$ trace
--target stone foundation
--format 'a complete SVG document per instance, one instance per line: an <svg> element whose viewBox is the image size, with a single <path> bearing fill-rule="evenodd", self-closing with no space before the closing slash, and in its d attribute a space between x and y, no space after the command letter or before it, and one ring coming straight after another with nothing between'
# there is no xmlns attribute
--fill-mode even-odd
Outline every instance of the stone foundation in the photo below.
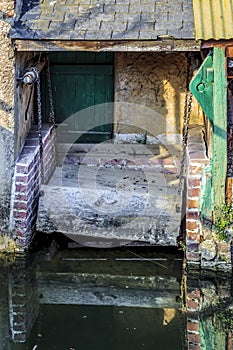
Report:
<svg viewBox="0 0 233 350"><path fill-rule="evenodd" d="M12 206L11 231L18 247L21 249L25 249L29 245L36 219L41 179L40 153L39 146L37 127L33 127L26 138L24 146L15 164L15 170L14 181L12 189ZM43 141L43 182L47 183L53 173L55 166L55 135L53 130L50 126L44 125L42 133Z"/></svg>

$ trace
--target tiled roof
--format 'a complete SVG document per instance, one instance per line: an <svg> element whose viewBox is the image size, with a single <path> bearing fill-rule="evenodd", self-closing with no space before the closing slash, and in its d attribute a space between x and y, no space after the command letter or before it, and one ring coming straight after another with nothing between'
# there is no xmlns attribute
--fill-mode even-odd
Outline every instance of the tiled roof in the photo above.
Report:
<svg viewBox="0 0 233 350"><path fill-rule="evenodd" d="M194 39L194 25L192 0L82 0L17 0L22 2L21 10L17 17L9 34L10 38L21 39L67 40L156 40L160 36L168 35L177 39Z"/></svg>

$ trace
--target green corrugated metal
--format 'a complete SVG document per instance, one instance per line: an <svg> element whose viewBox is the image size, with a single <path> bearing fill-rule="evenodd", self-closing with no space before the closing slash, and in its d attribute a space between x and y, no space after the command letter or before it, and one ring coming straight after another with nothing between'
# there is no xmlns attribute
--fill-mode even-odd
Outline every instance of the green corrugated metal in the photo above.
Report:
<svg viewBox="0 0 233 350"><path fill-rule="evenodd" d="M195 33L196 39L208 40L211 39L219 40L222 39L233 39L233 0L193 0L193 4L195 25Z"/></svg>

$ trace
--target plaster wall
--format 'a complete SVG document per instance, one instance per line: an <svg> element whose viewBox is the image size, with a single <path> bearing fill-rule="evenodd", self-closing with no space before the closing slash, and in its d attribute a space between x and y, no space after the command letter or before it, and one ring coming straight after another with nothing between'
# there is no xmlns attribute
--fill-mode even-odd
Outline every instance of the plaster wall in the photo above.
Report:
<svg viewBox="0 0 233 350"><path fill-rule="evenodd" d="M14 124L14 52L10 41L7 36L14 13L14 0L2 0L0 4L0 55L1 59L0 70L0 234L6 232L8 228L9 208L11 185L11 181L13 172L14 152L14 140L13 136Z"/></svg>
<svg viewBox="0 0 233 350"><path fill-rule="evenodd" d="M151 118L146 118L140 107L140 113L136 113L132 116L124 106L118 106L115 110L115 134L140 133L147 133L147 135L156 136L161 133L166 134L182 133L186 85L186 79L187 61L184 53L139 53L122 52L116 53L115 64L115 102L124 102L139 105L145 108L145 115L148 108L154 112L154 123L151 123ZM196 102L194 100L192 108L192 123L202 124L202 115ZM138 129L139 124L145 131Z"/></svg>

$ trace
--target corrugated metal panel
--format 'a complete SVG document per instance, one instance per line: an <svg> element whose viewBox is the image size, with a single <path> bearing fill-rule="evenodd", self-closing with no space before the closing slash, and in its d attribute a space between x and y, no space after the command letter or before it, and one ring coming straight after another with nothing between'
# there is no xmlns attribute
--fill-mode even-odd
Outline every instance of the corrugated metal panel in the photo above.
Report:
<svg viewBox="0 0 233 350"><path fill-rule="evenodd" d="M233 39L233 0L193 0L193 4L195 25L195 29L196 39L200 39L205 40L213 39L217 40L222 39Z"/></svg>

